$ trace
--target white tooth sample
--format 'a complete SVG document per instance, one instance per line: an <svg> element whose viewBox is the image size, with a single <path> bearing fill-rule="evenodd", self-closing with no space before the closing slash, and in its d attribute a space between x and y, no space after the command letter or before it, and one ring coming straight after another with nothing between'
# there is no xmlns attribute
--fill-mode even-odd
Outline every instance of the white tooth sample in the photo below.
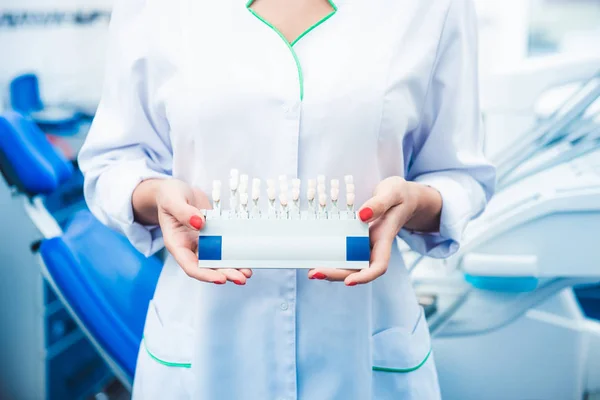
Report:
<svg viewBox="0 0 600 400"><path fill-rule="evenodd" d="M229 181L229 186L231 191L235 191L237 190L239 185L239 181L237 178L231 177Z"/></svg>
<svg viewBox="0 0 600 400"><path fill-rule="evenodd" d="M293 201L298 201L300 196L300 190L297 188L293 188L292 191L292 197Z"/></svg>
<svg viewBox="0 0 600 400"><path fill-rule="evenodd" d="M252 192L252 199L254 200L258 200L260 196L260 188L256 187L253 187Z"/></svg>
<svg viewBox="0 0 600 400"><path fill-rule="evenodd" d="M335 202L337 202L337 201L339 197L339 188L336 188L332 187L330 191L331 200Z"/></svg>
<svg viewBox="0 0 600 400"><path fill-rule="evenodd" d="M275 188L275 180L271 179L267 179L267 188Z"/></svg>
<svg viewBox="0 0 600 400"><path fill-rule="evenodd" d="M324 186L325 182L325 175L318 175L317 178L317 183L319 184L323 184Z"/></svg>
<svg viewBox="0 0 600 400"><path fill-rule="evenodd" d="M274 187L269 187L267 190L267 195L269 200L274 201L276 198L276 191Z"/></svg>
<svg viewBox="0 0 600 400"><path fill-rule="evenodd" d="M333 188L339 189L339 180L337 179L332 179L330 185Z"/></svg>
<svg viewBox="0 0 600 400"><path fill-rule="evenodd" d="M247 206L248 202L248 194L246 193L241 193L240 196L240 201L242 206Z"/></svg>
<svg viewBox="0 0 600 400"><path fill-rule="evenodd" d="M281 205L285 207L288 203L287 194L285 193L280 193L279 198Z"/></svg>
<svg viewBox="0 0 600 400"><path fill-rule="evenodd" d="M297 178L296 178L292 180L292 188L296 189L300 189L301 185L301 180Z"/></svg>
<svg viewBox="0 0 600 400"><path fill-rule="evenodd" d="M326 189L325 185L323 184L319 184L317 187L317 192L320 194L325 193Z"/></svg>
<svg viewBox="0 0 600 400"><path fill-rule="evenodd" d="M314 188L309 188L307 192L307 199L310 201L314 200L315 198L316 193Z"/></svg>
<svg viewBox="0 0 600 400"><path fill-rule="evenodd" d="M252 187L255 188L260 188L261 184L261 180L258 178L253 178L252 183Z"/></svg>
<svg viewBox="0 0 600 400"><path fill-rule="evenodd" d="M327 203L327 195L324 193L320 193L319 196L319 204L323 207L325 207Z"/></svg>
<svg viewBox="0 0 600 400"><path fill-rule="evenodd" d="M350 184L354 184L353 177L352 175L346 175L344 178L344 180L346 185Z"/></svg>
<svg viewBox="0 0 600 400"><path fill-rule="evenodd" d="M355 193L355 188L354 184L348 184L346 187L346 192L349 193Z"/></svg>
<svg viewBox="0 0 600 400"><path fill-rule="evenodd" d="M237 189L240 179L239 175L239 171L236 169L232 169L230 173L230 187L234 187Z"/></svg>
<svg viewBox="0 0 600 400"><path fill-rule="evenodd" d="M240 175L239 185L242 192L247 192L248 190L248 186L249 180L248 175L247 175L243 174L245 175Z"/></svg>
<svg viewBox="0 0 600 400"><path fill-rule="evenodd" d="M346 197L347 197L347 205L350 207L354 205L355 198L355 194L353 193L348 193Z"/></svg>
<svg viewBox="0 0 600 400"><path fill-rule="evenodd" d="M220 190L215 189L215 190L212 191L212 198L215 203L220 201Z"/></svg>
<svg viewBox="0 0 600 400"><path fill-rule="evenodd" d="M316 188L316 180L312 179L309 179L308 182L308 188L311 189L311 188L314 189Z"/></svg>

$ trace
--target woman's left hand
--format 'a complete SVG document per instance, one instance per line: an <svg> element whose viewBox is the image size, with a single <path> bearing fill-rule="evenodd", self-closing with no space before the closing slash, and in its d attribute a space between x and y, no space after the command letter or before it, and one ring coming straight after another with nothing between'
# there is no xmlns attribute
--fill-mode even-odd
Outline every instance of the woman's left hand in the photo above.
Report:
<svg viewBox="0 0 600 400"><path fill-rule="evenodd" d="M369 267L358 271L354 270L321 268L311 269L308 274L309 279L322 279L332 281L344 281L347 286L368 283L383 275L387 270L392 247L401 228L405 226L415 215L420 207L420 201L423 197L421 191L433 189L407 181L400 177L390 177L380 182L376 188L373 197L366 202L360 209L359 216L363 222L370 223L371 258Z"/></svg>

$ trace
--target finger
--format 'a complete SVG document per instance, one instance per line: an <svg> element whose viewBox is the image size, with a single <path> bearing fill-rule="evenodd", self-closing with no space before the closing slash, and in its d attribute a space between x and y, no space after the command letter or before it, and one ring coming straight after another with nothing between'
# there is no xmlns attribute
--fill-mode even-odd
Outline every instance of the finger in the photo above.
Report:
<svg viewBox="0 0 600 400"><path fill-rule="evenodd" d="M383 275L387 270L390 258L391 250L393 244L393 240L387 239L380 239L375 243L371 252L371 259L369 267L361 270L350 275L344 281L347 286L354 286L354 285L367 283L372 281Z"/></svg>
<svg viewBox="0 0 600 400"><path fill-rule="evenodd" d="M231 281L237 285L243 285L245 284L247 279L245 275L240 271L236 269L218 269L217 271L221 273L226 276L227 280Z"/></svg>
<svg viewBox="0 0 600 400"><path fill-rule="evenodd" d="M210 269L200 268L198 266L198 260L196 254L189 249L182 247L175 247L169 250L176 261L186 274L191 277L200 281L218 284L223 284L227 281L227 277L222 273L218 271Z"/></svg>
<svg viewBox="0 0 600 400"><path fill-rule="evenodd" d="M169 204L165 206L165 210L175 218L180 223L186 226L191 229L198 230L202 229L205 223L205 219L200 210L193 206L188 204L184 200L173 204Z"/></svg>
<svg viewBox="0 0 600 400"><path fill-rule="evenodd" d="M370 222L375 220L383 215L392 207L401 203L400 188L404 181L400 178L388 178L379 183L373 196L362 205L359 210L359 217L364 222Z"/></svg>
<svg viewBox="0 0 600 400"><path fill-rule="evenodd" d="M250 278L251 277L253 273L251 269L239 269L239 270L246 278Z"/></svg>
<svg viewBox="0 0 600 400"><path fill-rule="evenodd" d="M345 278L354 272L353 270L340 269L324 268L309 269L308 276L309 279L325 280L332 281L344 281Z"/></svg>
<svg viewBox="0 0 600 400"><path fill-rule="evenodd" d="M201 210L204 209L212 209L212 205L210 200L206 194L202 191L201 190L196 188L192 188L193 196L193 198L192 205Z"/></svg>

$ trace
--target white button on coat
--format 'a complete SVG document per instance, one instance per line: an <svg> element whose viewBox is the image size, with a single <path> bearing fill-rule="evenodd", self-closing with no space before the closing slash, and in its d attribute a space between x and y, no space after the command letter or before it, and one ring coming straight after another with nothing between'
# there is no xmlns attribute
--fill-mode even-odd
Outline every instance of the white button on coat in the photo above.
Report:
<svg viewBox="0 0 600 400"><path fill-rule="evenodd" d="M263 180L283 175L307 180L320 174L339 179L353 174L357 207L369 198L379 181L394 174L438 189L444 200L439 234L401 232L400 236L416 251L435 257L446 257L457 250L466 223L483 210L494 189L495 171L482 156L482 137L478 101L475 14L470 0L337 0L334 14L290 46L279 34L247 9L246 0L203 1L199 0L123 0L116 3L112 18L106 81L98 113L78 160L85 175L85 195L92 211L103 222L123 232L139 250L148 256L163 247L159 228L134 223L130 197L137 183L147 178L173 176L210 193L213 179L226 182L231 167ZM305 270L255 270L247 286L205 284L188 278L169 256L165 263L148 315L134 386L134 399L345 399L438 399L439 391L427 327L398 249L393 250L388 272L371 284L352 287L307 279ZM284 307L281 298L293 299L296 312L280 312Z"/></svg>

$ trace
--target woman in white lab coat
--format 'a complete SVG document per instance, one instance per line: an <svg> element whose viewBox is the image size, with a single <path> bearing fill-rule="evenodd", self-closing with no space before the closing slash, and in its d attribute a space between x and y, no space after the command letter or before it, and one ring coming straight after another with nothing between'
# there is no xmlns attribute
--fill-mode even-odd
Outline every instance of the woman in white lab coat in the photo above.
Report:
<svg viewBox="0 0 600 400"><path fill-rule="evenodd" d="M476 22L471 0L306 0L297 2L230 0L117 0L110 28L106 81L97 114L79 159L85 178L85 194L91 210L102 222L123 232L140 251L149 256L165 246L170 251L148 312L133 390L134 399L291 400L437 399L440 395L427 324L415 296L395 240L398 235L416 251L434 257L446 257L458 250L465 225L483 210L494 189L495 171L482 156L482 137L478 104ZM371 224L372 267L357 273L339 270L210 270L197 268L196 239L204 222L198 210L210 206L207 197L214 179L227 182L231 167L263 180L284 175L305 181L322 173L331 179L353 174L361 219Z"/></svg>

